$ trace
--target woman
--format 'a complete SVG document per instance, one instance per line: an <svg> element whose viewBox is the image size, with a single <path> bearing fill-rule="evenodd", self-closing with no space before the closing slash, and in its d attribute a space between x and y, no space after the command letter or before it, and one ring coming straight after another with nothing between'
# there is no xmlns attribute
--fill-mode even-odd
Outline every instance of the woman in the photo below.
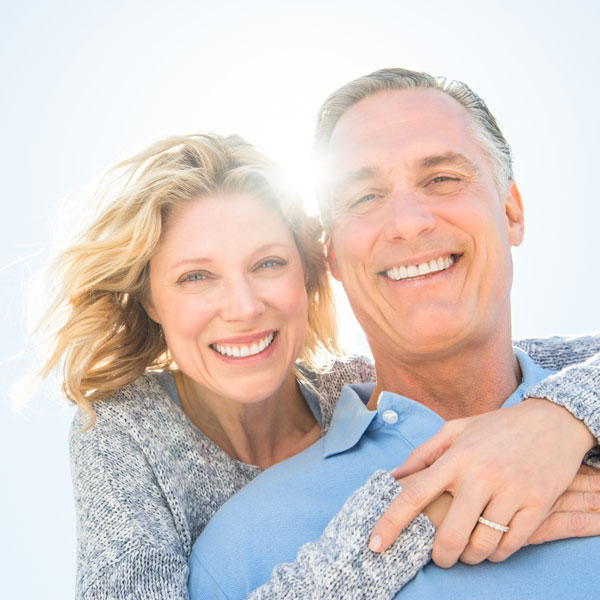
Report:
<svg viewBox="0 0 600 600"><path fill-rule="evenodd" d="M54 347L42 374L62 364L65 395L79 407L70 439L78 519L79 555L77 594L78 598L187 598L187 559L193 542L219 506L263 469L306 448L326 430L342 384L372 380L373 368L362 359L321 361L323 356L337 354L333 310L320 229L316 220L307 216L294 196L284 187L272 163L240 138L200 135L165 139L114 168L103 180L96 195L93 223L56 259L54 280L59 286L45 322L58 325L53 333Z"/></svg>

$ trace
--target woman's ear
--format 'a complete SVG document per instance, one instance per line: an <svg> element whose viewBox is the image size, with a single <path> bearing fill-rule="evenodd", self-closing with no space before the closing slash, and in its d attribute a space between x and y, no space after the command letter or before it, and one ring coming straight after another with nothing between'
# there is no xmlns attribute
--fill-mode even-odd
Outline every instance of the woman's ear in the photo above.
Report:
<svg viewBox="0 0 600 600"><path fill-rule="evenodd" d="M142 306L147 314L152 320L158 324L161 324L161 322L157 312L154 304L150 295L148 294L146 298L141 302Z"/></svg>

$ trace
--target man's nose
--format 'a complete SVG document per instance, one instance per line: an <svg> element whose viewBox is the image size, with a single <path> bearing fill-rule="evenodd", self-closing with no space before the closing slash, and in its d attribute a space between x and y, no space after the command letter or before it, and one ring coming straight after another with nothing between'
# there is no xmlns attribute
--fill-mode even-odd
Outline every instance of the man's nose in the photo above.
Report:
<svg viewBox="0 0 600 600"><path fill-rule="evenodd" d="M433 229L435 222L435 217L429 206L420 200L417 192L408 183L404 182L396 186L392 193L389 204L385 231L388 240L396 240L413 241L422 234Z"/></svg>
<svg viewBox="0 0 600 600"><path fill-rule="evenodd" d="M221 312L223 320L232 321L248 321L260 315L265 309L265 305L262 298L249 279L243 275L239 275L227 283L224 289L224 295Z"/></svg>

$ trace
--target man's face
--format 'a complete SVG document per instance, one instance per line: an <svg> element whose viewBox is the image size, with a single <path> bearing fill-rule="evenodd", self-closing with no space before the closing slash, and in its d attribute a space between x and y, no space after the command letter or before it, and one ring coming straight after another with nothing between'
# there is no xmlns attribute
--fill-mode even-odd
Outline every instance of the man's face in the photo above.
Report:
<svg viewBox="0 0 600 600"><path fill-rule="evenodd" d="M330 261L333 275L341 281L375 355L392 351L400 356L443 355L471 343L484 340L502 323L510 320L509 296L512 276L510 245L519 245L523 234L523 212L518 190L512 183L506 192L498 192L489 161L473 137L466 111L453 98L437 90L404 90L380 93L364 99L346 112L335 127L329 148L327 165L334 212L330 248L335 254Z"/></svg>

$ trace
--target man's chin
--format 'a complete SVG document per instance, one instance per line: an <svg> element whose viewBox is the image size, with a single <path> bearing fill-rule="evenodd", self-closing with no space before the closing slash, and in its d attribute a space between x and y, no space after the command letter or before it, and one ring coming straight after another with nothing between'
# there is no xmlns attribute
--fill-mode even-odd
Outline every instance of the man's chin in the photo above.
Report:
<svg viewBox="0 0 600 600"><path fill-rule="evenodd" d="M469 336L469 332L473 330L471 319L447 318L436 318L432 316L412 316L404 321L407 325L396 329L390 337L394 348L390 347L386 350L397 355L404 354L414 357L421 355L445 355L453 351L458 350Z"/></svg>

